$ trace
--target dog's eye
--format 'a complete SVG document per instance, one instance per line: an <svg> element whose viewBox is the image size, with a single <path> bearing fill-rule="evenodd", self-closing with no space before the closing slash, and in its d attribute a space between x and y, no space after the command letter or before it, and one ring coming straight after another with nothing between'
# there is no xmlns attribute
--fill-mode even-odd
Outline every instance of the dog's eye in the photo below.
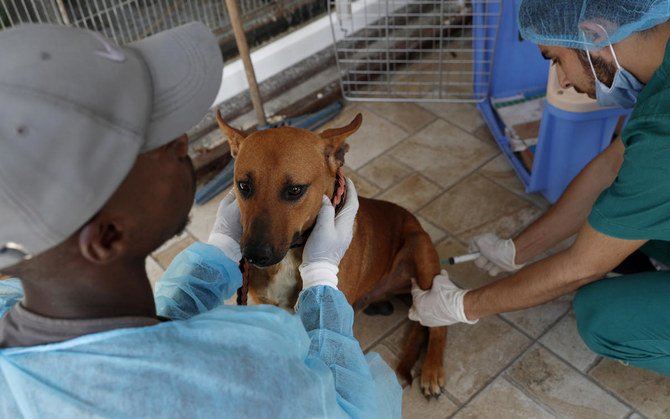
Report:
<svg viewBox="0 0 670 419"><path fill-rule="evenodd" d="M238 189L244 197L245 196L249 196L251 193L251 186L250 182L244 181L239 181L237 185Z"/></svg>
<svg viewBox="0 0 670 419"><path fill-rule="evenodd" d="M307 186L303 185L290 185L292 186L288 186L285 190L285 195L288 200L296 200L302 196L307 188Z"/></svg>
<svg viewBox="0 0 670 419"><path fill-rule="evenodd" d="M293 186L288 189L288 195L293 196L298 196L302 194L303 188L302 186Z"/></svg>

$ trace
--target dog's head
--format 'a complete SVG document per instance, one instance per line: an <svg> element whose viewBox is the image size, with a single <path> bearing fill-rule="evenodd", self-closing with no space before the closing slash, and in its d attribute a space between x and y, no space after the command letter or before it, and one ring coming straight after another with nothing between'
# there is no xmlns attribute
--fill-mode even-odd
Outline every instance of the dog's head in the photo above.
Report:
<svg viewBox="0 0 670 419"><path fill-rule="evenodd" d="M235 159L234 176L234 189L240 206L243 231L240 245L245 258L255 266L266 267L280 262L292 246L297 244L304 233L314 225L324 194L331 198L334 191L337 170L344 164L344 155L349 147L344 141L360 127L363 118L359 113L350 124L341 128L327 130L318 134L301 128L284 127L255 132L247 136L226 124L217 111L217 120L224 137L228 139L232 155Z"/></svg>

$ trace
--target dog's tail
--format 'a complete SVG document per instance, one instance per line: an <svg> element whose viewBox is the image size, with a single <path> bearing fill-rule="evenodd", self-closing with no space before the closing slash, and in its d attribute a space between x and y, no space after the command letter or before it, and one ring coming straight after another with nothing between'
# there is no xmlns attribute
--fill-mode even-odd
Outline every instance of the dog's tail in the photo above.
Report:
<svg viewBox="0 0 670 419"><path fill-rule="evenodd" d="M428 328L423 326L418 322L411 322L409 330L405 339L405 345L397 369L398 375L411 384L412 380L411 370L416 363L420 355L422 349L425 345L428 337Z"/></svg>

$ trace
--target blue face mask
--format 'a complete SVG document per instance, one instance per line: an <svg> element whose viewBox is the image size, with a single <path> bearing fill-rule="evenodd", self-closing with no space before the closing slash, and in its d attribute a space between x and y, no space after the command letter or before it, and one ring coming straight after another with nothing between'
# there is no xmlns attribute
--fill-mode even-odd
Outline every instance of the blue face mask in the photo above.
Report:
<svg viewBox="0 0 670 419"><path fill-rule="evenodd" d="M637 78L619 64L616 54L612 45L609 45L617 67L611 87L609 87L599 80L594 69L589 51L587 50L587 55L595 80L595 84L596 96L598 104L605 107L614 107L631 108L635 106L639 92L646 86L637 79Z"/></svg>

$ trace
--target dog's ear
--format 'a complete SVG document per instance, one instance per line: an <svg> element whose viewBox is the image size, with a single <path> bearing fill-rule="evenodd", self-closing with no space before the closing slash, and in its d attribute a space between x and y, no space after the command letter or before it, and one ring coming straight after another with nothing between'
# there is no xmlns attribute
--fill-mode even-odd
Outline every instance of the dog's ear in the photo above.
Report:
<svg viewBox="0 0 670 419"><path fill-rule="evenodd" d="M243 133L228 125L223 119L221 115L219 110L217 109L216 115L216 119L221 132L225 138L227 138L229 144L232 157L236 158L241 144L245 137Z"/></svg>
<svg viewBox="0 0 670 419"><path fill-rule="evenodd" d="M362 121L362 116L359 112L354 119L346 126L341 128L329 129L322 132L318 135L324 140L326 147L325 145L324 153L327 161L334 174L340 166L344 166L344 156L349 147L345 142L345 140L360 128Z"/></svg>

